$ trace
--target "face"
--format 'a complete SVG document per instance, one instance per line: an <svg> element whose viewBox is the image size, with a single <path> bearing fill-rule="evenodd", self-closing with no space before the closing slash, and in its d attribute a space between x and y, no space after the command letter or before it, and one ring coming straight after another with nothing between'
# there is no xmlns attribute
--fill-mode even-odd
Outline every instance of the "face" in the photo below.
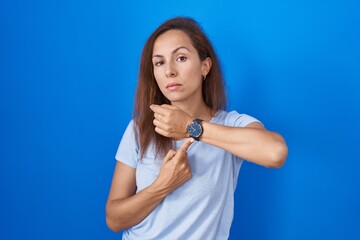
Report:
<svg viewBox="0 0 360 240"><path fill-rule="evenodd" d="M192 44L190 39L184 31L176 30L169 30L158 37L154 43L153 56L152 60L154 72L154 76L160 89L166 98L172 103L179 102L190 102L194 104L198 101L202 101L202 76L208 74L211 66L211 61L209 57L201 62L197 51Z"/></svg>

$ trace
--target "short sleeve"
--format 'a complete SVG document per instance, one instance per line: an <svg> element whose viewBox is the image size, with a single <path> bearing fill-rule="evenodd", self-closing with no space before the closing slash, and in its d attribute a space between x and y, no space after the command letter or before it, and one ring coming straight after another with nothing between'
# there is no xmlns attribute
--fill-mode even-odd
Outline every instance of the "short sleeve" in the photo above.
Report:
<svg viewBox="0 0 360 240"><path fill-rule="evenodd" d="M258 122L262 124L260 121L255 118L245 114L240 114L236 111L232 111L228 113L225 119L225 126L238 127L245 127L249 124L254 122Z"/></svg>
<svg viewBox="0 0 360 240"><path fill-rule="evenodd" d="M134 122L135 121L131 120L126 129L124 133L118 148L115 158L116 160L121 162L133 168L137 168L138 161L139 145L136 139L135 133Z"/></svg>

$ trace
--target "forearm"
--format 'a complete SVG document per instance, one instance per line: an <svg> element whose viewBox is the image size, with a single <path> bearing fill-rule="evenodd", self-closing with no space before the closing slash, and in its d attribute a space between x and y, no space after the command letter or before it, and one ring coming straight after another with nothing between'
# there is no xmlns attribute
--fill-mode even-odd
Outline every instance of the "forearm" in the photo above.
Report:
<svg viewBox="0 0 360 240"><path fill-rule="evenodd" d="M109 200L106 207L106 218L107 224L113 231L117 232L122 230L133 226L139 223L148 216L165 197L169 192L163 188L155 182L153 184L132 196L123 199L119 199Z"/></svg>
<svg viewBox="0 0 360 240"><path fill-rule="evenodd" d="M146 218L167 195L179 187L191 178L192 175L186 152L189 146L193 143L194 139L189 139L176 151L170 149L164 158L157 178L150 186L135 194L134 193L136 187L135 170L121 163L118 163L115 170L113 181L106 208L106 221L109 228L116 232L133 226L139 223Z"/></svg>
<svg viewBox="0 0 360 240"><path fill-rule="evenodd" d="M276 133L268 131L264 129L252 128L246 128L230 127L204 122L203 124L204 132L201 138L201 141L218 147L228 151L241 158L266 167L281 167L283 164L287 156L287 148L282 136Z"/></svg>

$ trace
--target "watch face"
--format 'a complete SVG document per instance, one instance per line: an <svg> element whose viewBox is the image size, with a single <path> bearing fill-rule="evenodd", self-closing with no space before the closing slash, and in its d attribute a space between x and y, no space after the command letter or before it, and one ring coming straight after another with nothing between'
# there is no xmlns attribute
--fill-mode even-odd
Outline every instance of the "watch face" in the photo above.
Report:
<svg viewBox="0 0 360 240"><path fill-rule="evenodd" d="M196 122L192 122L188 127L188 131L190 136L193 137L197 138L198 137L202 134L202 128L201 124L200 124Z"/></svg>

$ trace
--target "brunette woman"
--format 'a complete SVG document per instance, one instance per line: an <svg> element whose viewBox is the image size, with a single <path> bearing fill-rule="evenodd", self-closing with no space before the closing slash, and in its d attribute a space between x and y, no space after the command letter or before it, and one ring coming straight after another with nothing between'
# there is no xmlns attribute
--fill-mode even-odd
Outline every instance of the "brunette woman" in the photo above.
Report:
<svg viewBox="0 0 360 240"><path fill-rule="evenodd" d="M287 156L287 147L282 136L277 133L266 130L262 124L253 117L233 111L225 112L226 100L222 74L217 56L209 40L196 22L189 18L177 17L162 24L148 39L142 52L133 121L131 120L123 136L116 155L117 161L106 209L106 218L108 226L114 231L124 230L122 239L171 239L203 240L210 239L228 239L234 210L234 193L240 168L244 160L267 167L282 167Z"/></svg>

